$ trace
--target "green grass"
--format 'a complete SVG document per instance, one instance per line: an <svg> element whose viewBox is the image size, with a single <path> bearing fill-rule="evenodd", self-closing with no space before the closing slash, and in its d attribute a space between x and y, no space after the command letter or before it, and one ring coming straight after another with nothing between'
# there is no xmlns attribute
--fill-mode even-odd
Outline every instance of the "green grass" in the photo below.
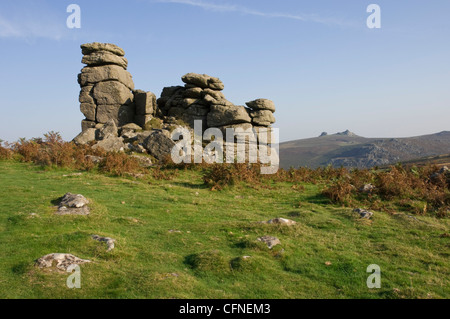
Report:
<svg viewBox="0 0 450 319"><path fill-rule="evenodd" d="M0 298L450 298L449 238L441 235L449 232L449 220L423 216L409 217L404 213L394 216L376 211L372 221L361 220L349 209L332 205L320 194L321 186L306 184L304 192L294 191L291 183L280 183L261 188L239 185L214 193L204 186L200 172L182 171L172 181L110 177L95 173L84 173L80 176L62 176L75 172L63 169L44 170L33 165L9 161L0 161ZM53 252L69 253L94 262L80 266L82 289L68 289L66 285L67 273L39 269L33 265L37 258ZM67 192L81 193L91 201L91 216L55 216L55 201ZM368 289L366 267L375 263L381 267L382 289ZM291 218L298 224L289 228L256 223L276 217ZM117 239L115 250L107 254L105 244L90 239L92 233ZM264 235L277 236L282 244L270 250L255 240Z"/></svg>

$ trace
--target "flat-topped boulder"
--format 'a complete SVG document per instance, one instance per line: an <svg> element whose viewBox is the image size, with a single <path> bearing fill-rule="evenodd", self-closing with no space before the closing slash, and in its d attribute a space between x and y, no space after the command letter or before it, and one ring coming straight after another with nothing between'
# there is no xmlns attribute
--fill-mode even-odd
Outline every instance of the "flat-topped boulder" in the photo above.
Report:
<svg viewBox="0 0 450 319"><path fill-rule="evenodd" d="M67 271L71 265L80 265L85 263L89 263L92 261L79 258L71 254L63 253L53 253L44 256L36 260L36 265L40 268L50 268L54 266L58 269L63 271Z"/></svg>
<svg viewBox="0 0 450 319"><path fill-rule="evenodd" d="M83 68L80 77L80 83L81 87L92 85L100 82L109 81L117 81L127 86L130 90L134 90L134 85L131 74L127 71L121 67L117 65L104 65L106 66L101 66L87 67Z"/></svg>
<svg viewBox="0 0 450 319"><path fill-rule="evenodd" d="M82 64L83 63L89 66L98 66L112 64L117 65L125 69L126 70L128 65L128 61L125 57L116 55L108 51L95 51L88 55L83 56L82 60Z"/></svg>
<svg viewBox="0 0 450 319"><path fill-rule="evenodd" d="M246 123L251 123L251 119L245 107L241 106L232 106L212 105L211 110L208 114L207 119L207 123L209 127L217 127L229 125L233 124Z"/></svg>
<svg viewBox="0 0 450 319"><path fill-rule="evenodd" d="M272 112L273 114L275 111L275 105L273 101L266 99L259 99L245 103L250 108L254 110L268 110Z"/></svg>
<svg viewBox="0 0 450 319"><path fill-rule="evenodd" d="M224 89L224 85L222 81L216 77L212 77L206 74L188 73L182 77L182 81L187 84L194 86L192 87L209 88L215 90L219 90L219 91Z"/></svg>
<svg viewBox="0 0 450 319"><path fill-rule="evenodd" d="M116 45L108 43L102 43L94 42L92 43L82 44L81 47L83 56L84 55L88 55L94 52L99 51L107 51L119 56L124 56L125 54L124 50L119 47Z"/></svg>

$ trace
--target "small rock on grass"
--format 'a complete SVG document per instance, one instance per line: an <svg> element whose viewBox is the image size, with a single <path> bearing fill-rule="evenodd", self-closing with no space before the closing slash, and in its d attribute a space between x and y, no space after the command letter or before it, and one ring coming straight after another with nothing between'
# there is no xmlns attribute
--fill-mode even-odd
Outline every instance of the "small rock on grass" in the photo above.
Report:
<svg viewBox="0 0 450 319"><path fill-rule="evenodd" d="M36 261L36 265L40 268L49 268L53 267L54 262L56 262L56 268L60 270L66 271L70 266L74 264L78 265L92 262L88 260L81 259L73 255L64 253L54 253L43 256Z"/></svg>
<svg viewBox="0 0 450 319"><path fill-rule="evenodd" d="M58 208L57 215L89 215L90 211L88 206L89 202L83 195L79 194L66 193L62 198Z"/></svg>
<svg viewBox="0 0 450 319"><path fill-rule="evenodd" d="M373 216L373 212L368 211L360 208L357 208L352 211L359 214L361 218L369 219Z"/></svg>
<svg viewBox="0 0 450 319"><path fill-rule="evenodd" d="M296 222L292 220L283 218L275 218L268 221L267 220L267 224L274 224L285 225L289 226L297 224L296 223Z"/></svg>
<svg viewBox="0 0 450 319"><path fill-rule="evenodd" d="M102 237L98 235L92 235L92 238L97 241L101 242L105 242L106 243L108 248L106 251L108 252L115 248L115 242L116 240L109 237Z"/></svg>
<svg viewBox="0 0 450 319"><path fill-rule="evenodd" d="M280 241L278 238L271 236L262 236L264 237L259 237L257 240L266 244L267 244L268 248L271 249L275 246L282 243Z"/></svg>

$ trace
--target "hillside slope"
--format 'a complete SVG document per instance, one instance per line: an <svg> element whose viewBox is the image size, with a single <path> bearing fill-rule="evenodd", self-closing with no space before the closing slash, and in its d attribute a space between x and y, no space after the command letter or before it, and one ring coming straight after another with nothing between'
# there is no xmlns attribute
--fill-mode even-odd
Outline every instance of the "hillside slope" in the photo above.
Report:
<svg viewBox="0 0 450 319"><path fill-rule="evenodd" d="M450 152L450 132L446 131L434 134L407 138L365 138L346 131L346 132L323 136L319 137L286 142L280 144L280 152L281 166L285 168L302 166L315 167L330 165L337 166L365 168L390 164L394 164L400 161L407 161L423 157L434 156L445 154Z"/></svg>
<svg viewBox="0 0 450 319"><path fill-rule="evenodd" d="M0 160L0 196L2 203L0 214L0 277L0 298L161 298L165 299L242 298L446 298L450 297L448 245L449 219L414 215L408 211L391 214L375 211L371 220L362 219L349 208L333 205L320 193L323 185L305 184L299 189L297 183L283 182L256 189L254 185L239 185L214 193L204 185L201 173L182 169L172 180L156 180L152 178L110 177L93 172L78 172L65 169L44 169L28 164ZM70 253L93 262L81 266L81 289L67 289L68 272L38 268L33 264L37 258L53 252ZM55 214L55 200L68 191L86 196L90 200L91 216L60 216ZM380 265L382 285L380 289L368 289L367 284L367 267L372 264ZM92 234L116 238L116 247L108 253L105 244L92 240ZM258 223L276 217L293 219L297 224L291 227ZM258 243L257 238L267 235L277 237L282 243L272 249Z"/></svg>

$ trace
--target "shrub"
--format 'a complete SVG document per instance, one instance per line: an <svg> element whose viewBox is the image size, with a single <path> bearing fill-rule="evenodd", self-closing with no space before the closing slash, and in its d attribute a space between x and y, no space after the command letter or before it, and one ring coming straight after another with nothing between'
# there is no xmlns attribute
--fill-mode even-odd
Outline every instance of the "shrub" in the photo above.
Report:
<svg viewBox="0 0 450 319"><path fill-rule="evenodd" d="M104 172L118 176L123 176L127 174L133 174L140 173L144 170L140 165L139 161L135 158L127 155L125 153L121 153L109 152L100 163L99 166L100 171Z"/></svg>
<svg viewBox="0 0 450 319"><path fill-rule="evenodd" d="M339 203L348 204L352 202L352 194L354 193L355 187L347 181L339 180L338 180L331 185L325 188L322 192L323 195L329 198L332 202L337 203Z"/></svg>
<svg viewBox="0 0 450 319"><path fill-rule="evenodd" d="M12 151L8 148L2 146L3 142L0 138L0 159L10 159L12 156Z"/></svg>
<svg viewBox="0 0 450 319"><path fill-rule="evenodd" d="M261 179L260 170L260 166L256 164L213 164L204 170L203 180L205 184L209 186L213 190L220 190L227 186L232 186L242 181L245 182L249 182L255 185L260 184Z"/></svg>
<svg viewBox="0 0 450 319"><path fill-rule="evenodd" d="M176 169L163 168L159 167L156 167L152 169L152 175L154 179L159 180L172 180L176 177L178 176L178 170Z"/></svg>

